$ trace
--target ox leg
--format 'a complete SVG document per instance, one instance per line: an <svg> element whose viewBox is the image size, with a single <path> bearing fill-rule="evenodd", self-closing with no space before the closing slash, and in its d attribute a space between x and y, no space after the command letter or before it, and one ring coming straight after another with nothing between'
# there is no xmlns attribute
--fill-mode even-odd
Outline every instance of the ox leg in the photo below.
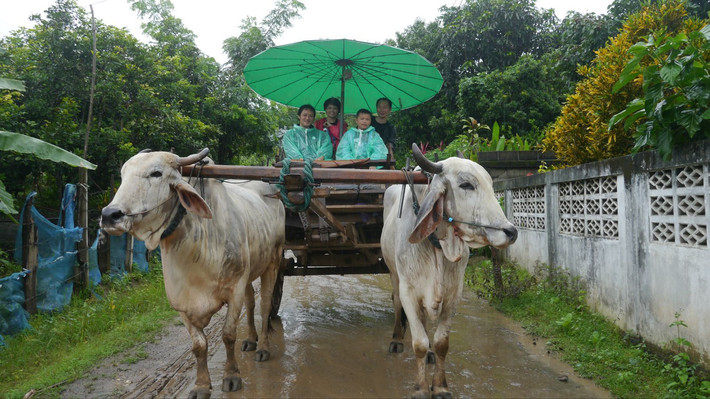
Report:
<svg viewBox="0 0 710 399"><path fill-rule="evenodd" d="M189 399L206 399L210 397L211 393L211 383L208 369L207 360L208 343L203 330L203 326L196 326L188 317L184 312L180 312L181 317L192 339L192 351L196 360L197 368L197 376L195 386L189 393Z"/></svg>
<svg viewBox="0 0 710 399"><path fill-rule="evenodd" d="M394 309L394 328L392 338L389 348L389 353L403 353L403 341L406 330L407 317L403 309L399 293L399 278L395 270L390 270L390 274L393 290L392 297Z"/></svg>
<svg viewBox="0 0 710 399"><path fill-rule="evenodd" d="M259 347L254 358L257 362L266 361L270 359L270 348L269 333L271 329L270 318L272 310L274 290L280 265L280 258L271 263L265 272L260 276L261 288L261 301L260 306L262 323L261 334L261 339L259 342ZM277 253L283 252L280 248Z"/></svg>
<svg viewBox="0 0 710 399"><path fill-rule="evenodd" d="M226 392L239 391L242 387L242 381L236 358L235 347L237 336L237 327L243 305L246 297L248 303L250 295L253 301L254 293L250 283L243 284L244 278L237 283L235 288L235 292L244 294L236 294L228 304L227 314L223 328L222 338L225 346L226 354L226 359L222 385L222 391Z"/></svg>
<svg viewBox="0 0 710 399"><path fill-rule="evenodd" d="M434 336L434 352L436 359L436 363L432 385L432 398L439 399L451 399L452 395L448 389L445 373L445 360L449 347L449 337L452 318L451 313L446 306L442 306L442 313L440 314L439 323Z"/></svg>
<svg viewBox="0 0 710 399"><path fill-rule="evenodd" d="M247 318L248 336L242 343L241 351L255 351L257 347L258 335L255 326L254 312L255 306L255 295L253 287L251 283L248 283L245 291L245 305Z"/></svg>
<svg viewBox="0 0 710 399"><path fill-rule="evenodd" d="M412 339L412 345L416 360L417 373L415 384L415 391L411 398L419 399L430 398L430 391L427 379L426 366L427 353L429 349L429 340L426 331L426 321L424 312L419 305L417 300L404 289L400 286L401 299L402 305L409 321Z"/></svg>

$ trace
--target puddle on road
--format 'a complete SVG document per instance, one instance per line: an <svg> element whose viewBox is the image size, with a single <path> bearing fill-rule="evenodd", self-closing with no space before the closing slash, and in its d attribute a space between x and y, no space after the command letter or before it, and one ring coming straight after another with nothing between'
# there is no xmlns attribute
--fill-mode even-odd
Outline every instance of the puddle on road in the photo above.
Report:
<svg viewBox="0 0 710 399"><path fill-rule="evenodd" d="M239 392L221 392L221 381L225 355L223 346L217 349L209 364L213 387L212 398L360 398L409 397L414 389L415 363L409 332L405 338L405 351L399 354L387 353L393 325L390 284L388 275L362 276L318 276L286 278L280 314L282 319L273 324L276 331L272 336L271 360L261 363L254 362L254 352L237 353L244 386ZM589 381L576 377L570 367L547 355L544 348L532 345L532 339L524 334L519 327L470 293L466 293L458 307L452 328L447 366L447 380L454 397L469 398L610 398L609 394ZM239 329L238 342L246 335L243 319ZM187 396L195 377L192 369L192 382L178 396ZM557 381L561 373L569 376L569 382Z"/></svg>

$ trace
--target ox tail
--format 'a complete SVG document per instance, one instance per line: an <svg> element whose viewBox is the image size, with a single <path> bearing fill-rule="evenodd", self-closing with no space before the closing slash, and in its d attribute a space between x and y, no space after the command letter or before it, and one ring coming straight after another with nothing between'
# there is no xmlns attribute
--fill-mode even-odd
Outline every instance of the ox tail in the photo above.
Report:
<svg viewBox="0 0 710 399"><path fill-rule="evenodd" d="M407 316L403 308L400 311L400 316L402 333L402 337L404 337L405 332L406 334L407 325L408 319L407 321Z"/></svg>

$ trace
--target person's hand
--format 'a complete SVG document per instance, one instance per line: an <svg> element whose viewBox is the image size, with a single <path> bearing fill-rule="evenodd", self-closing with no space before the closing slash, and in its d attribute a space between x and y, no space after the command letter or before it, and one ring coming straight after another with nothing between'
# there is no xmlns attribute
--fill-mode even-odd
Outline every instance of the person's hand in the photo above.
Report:
<svg viewBox="0 0 710 399"><path fill-rule="evenodd" d="M324 156L322 156L315 159L316 160L324 160Z"/></svg>

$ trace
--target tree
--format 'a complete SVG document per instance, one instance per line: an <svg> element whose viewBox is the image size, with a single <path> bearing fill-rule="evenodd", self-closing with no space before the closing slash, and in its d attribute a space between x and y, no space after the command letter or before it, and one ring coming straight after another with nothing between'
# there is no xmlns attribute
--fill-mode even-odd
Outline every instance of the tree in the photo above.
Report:
<svg viewBox="0 0 710 399"><path fill-rule="evenodd" d="M614 36L623 22L608 15L599 15L592 13L582 14L572 11L567 14L555 30L557 44L550 52L551 59L556 59L555 71L566 81L566 94L573 92L575 84L581 79L581 75L576 71L580 66L587 65L594 59L596 51L604 46L610 37Z"/></svg>
<svg viewBox="0 0 710 399"><path fill-rule="evenodd" d="M627 20L619 34L610 40L608 44L597 52L597 56L590 66L581 67L580 72L584 79L577 84L575 92L568 96L561 115L547 131L543 143L547 150L554 151L568 166L630 154L634 142L632 132L618 125L608 130L608 121L616 114L622 111L631 100L642 97L640 81L631 82L617 93L612 93L612 88L619 78L624 67L631 57L627 52L631 46L652 33L662 30L670 34L695 30L701 27L697 19L686 19L687 14L682 0L668 0L644 9Z"/></svg>
<svg viewBox="0 0 710 399"><path fill-rule="evenodd" d="M62 162L72 166L81 167L94 170L96 166L77 156L58 147L37 139L17 133L9 132L0 130L0 151L9 151L32 155L42 159L49 160L55 162ZM6 190L2 180L0 180L0 212L7 215L12 219L12 214L19 213L14 207L13 198ZM10 79L0 78L0 91L10 90L19 91L24 91L24 85L21 81Z"/></svg>
<svg viewBox="0 0 710 399"><path fill-rule="evenodd" d="M564 97L564 84L553 68L553 60L539 60L532 56L523 56L513 65L501 71L494 71L486 73L480 73L473 77L460 79L458 101L461 119L471 116L491 125L495 122L511 128L513 133L523 136L540 136L544 128L558 116L561 108L561 102Z"/></svg>
<svg viewBox="0 0 710 399"><path fill-rule="evenodd" d="M455 82L459 76L471 76L479 72L499 70L514 64L522 54L540 55L550 50L552 35L556 21L553 10L538 10L533 0L468 0L459 7L442 7L441 22L443 26L442 55L440 62L442 73L450 88L456 88Z"/></svg>

